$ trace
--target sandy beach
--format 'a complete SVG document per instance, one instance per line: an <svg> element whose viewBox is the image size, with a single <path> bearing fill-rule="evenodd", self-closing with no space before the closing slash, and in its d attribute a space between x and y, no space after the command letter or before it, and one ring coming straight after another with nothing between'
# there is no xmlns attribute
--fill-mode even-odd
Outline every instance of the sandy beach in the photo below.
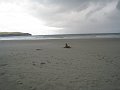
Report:
<svg viewBox="0 0 120 90"><path fill-rule="evenodd" d="M77 40L73 39L74 40L36 40L14 41L16 40L10 41L0 41L0 90L120 90L120 39L81 39ZM66 49L68 48L63 48L65 45L65 43L68 43L72 48Z"/></svg>

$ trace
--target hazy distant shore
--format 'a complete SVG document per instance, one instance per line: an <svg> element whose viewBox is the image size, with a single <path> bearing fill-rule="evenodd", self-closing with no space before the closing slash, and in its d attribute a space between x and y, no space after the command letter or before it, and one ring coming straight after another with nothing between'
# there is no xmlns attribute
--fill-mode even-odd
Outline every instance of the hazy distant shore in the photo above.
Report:
<svg viewBox="0 0 120 90"><path fill-rule="evenodd" d="M13 41L7 40L1 40L0 43L0 90L119 90L120 88L119 83L120 85L120 39L118 38L116 39L71 39L43 40L11 40ZM68 43L72 48L69 49L63 48L65 45L65 43Z"/></svg>
<svg viewBox="0 0 120 90"><path fill-rule="evenodd" d="M4 37L13 36L31 36L33 34L28 33L16 32L0 32L0 37Z"/></svg>

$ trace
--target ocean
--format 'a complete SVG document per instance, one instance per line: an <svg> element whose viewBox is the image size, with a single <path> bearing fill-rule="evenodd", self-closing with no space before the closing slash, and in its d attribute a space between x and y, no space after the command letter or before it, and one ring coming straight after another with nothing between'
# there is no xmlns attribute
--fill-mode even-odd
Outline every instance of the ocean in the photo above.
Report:
<svg viewBox="0 0 120 90"><path fill-rule="evenodd" d="M25 36L14 36L0 37L0 40L41 40L56 39L85 39L100 38L120 38L120 33L104 33L106 34L102 33L104 34L68 34L54 35L39 35Z"/></svg>

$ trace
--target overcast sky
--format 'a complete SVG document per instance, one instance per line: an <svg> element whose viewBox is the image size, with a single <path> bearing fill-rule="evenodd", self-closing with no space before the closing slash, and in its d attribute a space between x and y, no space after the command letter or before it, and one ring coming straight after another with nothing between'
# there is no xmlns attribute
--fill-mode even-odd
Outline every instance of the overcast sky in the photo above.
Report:
<svg viewBox="0 0 120 90"><path fill-rule="evenodd" d="M120 0L0 0L0 31L4 31L2 32L8 31L13 32L11 31L22 32L27 32L33 34L61 34L72 33L70 34L79 33L120 33Z"/></svg>

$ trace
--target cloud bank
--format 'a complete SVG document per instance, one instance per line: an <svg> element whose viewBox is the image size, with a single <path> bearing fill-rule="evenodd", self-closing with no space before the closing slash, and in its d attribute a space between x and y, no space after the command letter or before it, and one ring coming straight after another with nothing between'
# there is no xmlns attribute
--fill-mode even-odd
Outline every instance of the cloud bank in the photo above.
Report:
<svg viewBox="0 0 120 90"><path fill-rule="evenodd" d="M81 0L20 0L11 0L11 4L12 3L16 1L16 3L23 6L25 10L26 13L35 18L39 21L44 21L44 25L49 28L49 27L53 27L57 29L56 31L55 31L51 29L50 30L46 30L46 32L61 33L112 33L112 32L116 33L120 33L120 0ZM10 0L1 0L1 2L10 2ZM40 28L36 31L38 32L42 32L39 30Z"/></svg>
<svg viewBox="0 0 120 90"><path fill-rule="evenodd" d="M113 32L120 32L119 26L120 22L120 11L119 13L120 7L120 1L116 0L103 0L105 1L99 0L41 0L32 0L33 4L33 11L36 10L36 12L34 13L38 18L42 18L42 19L47 21L47 25L50 26L59 27L64 29L62 30L60 30L60 32L67 33L96 33Z"/></svg>

